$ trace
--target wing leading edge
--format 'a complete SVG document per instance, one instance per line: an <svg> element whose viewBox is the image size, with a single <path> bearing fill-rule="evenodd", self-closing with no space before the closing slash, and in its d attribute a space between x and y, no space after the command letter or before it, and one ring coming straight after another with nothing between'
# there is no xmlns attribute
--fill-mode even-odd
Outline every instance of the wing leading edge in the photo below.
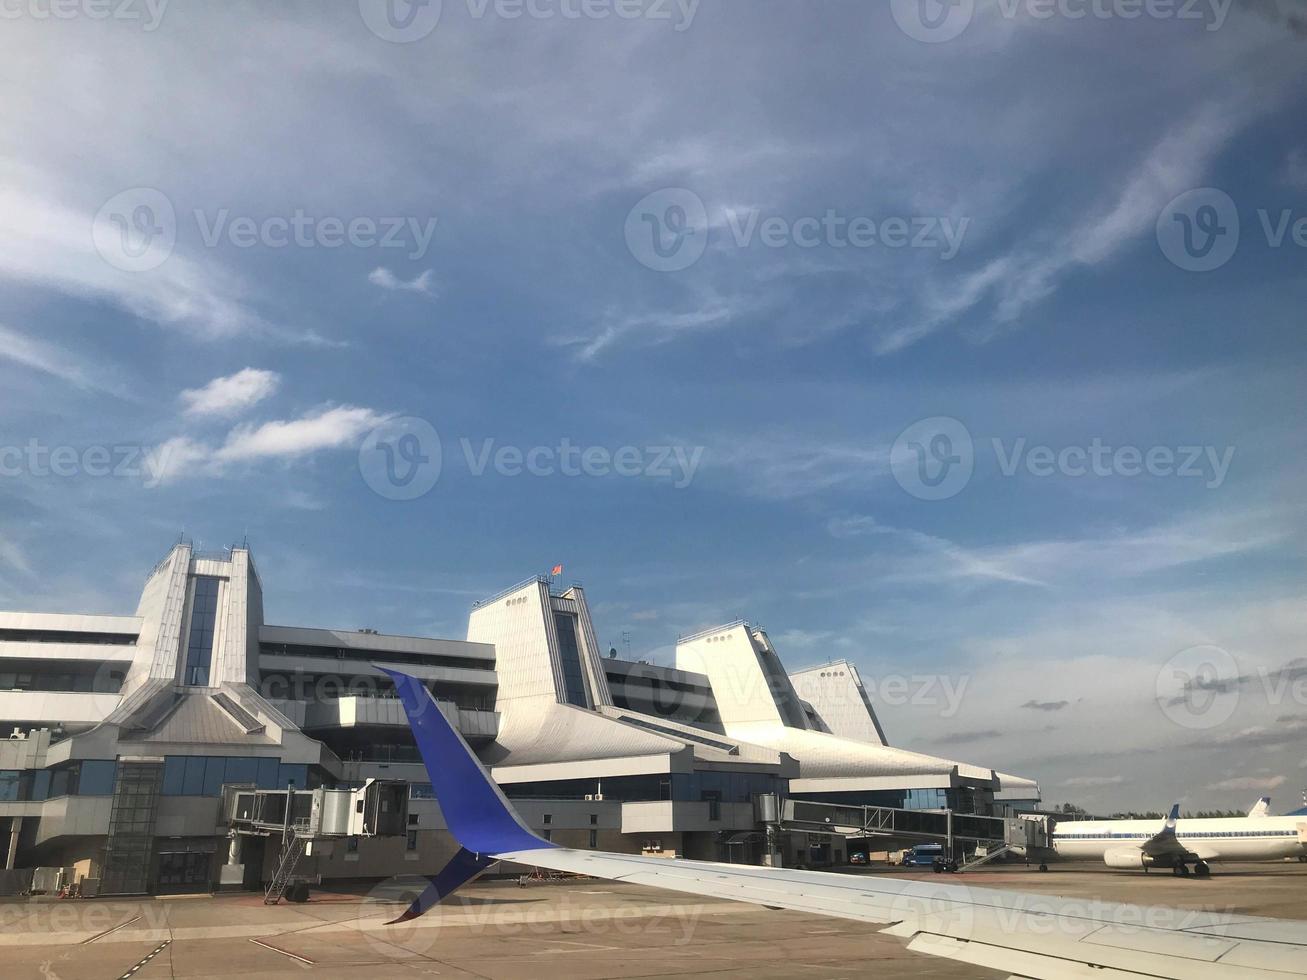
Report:
<svg viewBox="0 0 1307 980"><path fill-rule="evenodd" d="M885 925L884 933L907 940L909 949L1028 977L1092 977L1096 980L1131 977L1240 978L1307 976L1307 923L1156 907L1073 900L1015 891L881 877L861 877L559 848L530 832L419 680L387 669L394 681L447 824L464 849L401 918L420 916L497 859L688 893Z"/></svg>

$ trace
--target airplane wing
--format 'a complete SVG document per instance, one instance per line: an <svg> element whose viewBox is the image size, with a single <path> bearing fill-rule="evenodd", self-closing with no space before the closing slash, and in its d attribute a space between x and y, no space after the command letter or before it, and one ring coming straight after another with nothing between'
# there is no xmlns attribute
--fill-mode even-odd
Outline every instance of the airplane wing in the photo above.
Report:
<svg viewBox="0 0 1307 980"><path fill-rule="evenodd" d="M1186 860L1195 860L1197 856L1182 845L1177 838L1176 831L1180 806L1177 802L1172 807L1161 831L1139 846L1143 853L1153 857L1163 857L1182 858Z"/></svg>
<svg viewBox="0 0 1307 980"><path fill-rule="evenodd" d="M885 925L884 933L906 940L908 949L1027 977L1120 980L1124 978L1285 978L1307 976L1307 922L1070 899L1014 891L880 877L865 877L620 854L557 847L535 835L522 822L469 747L441 713L421 681L399 672L385 670L395 683L448 828L464 848L399 919L414 918L441 902L496 859L699 895Z"/></svg>

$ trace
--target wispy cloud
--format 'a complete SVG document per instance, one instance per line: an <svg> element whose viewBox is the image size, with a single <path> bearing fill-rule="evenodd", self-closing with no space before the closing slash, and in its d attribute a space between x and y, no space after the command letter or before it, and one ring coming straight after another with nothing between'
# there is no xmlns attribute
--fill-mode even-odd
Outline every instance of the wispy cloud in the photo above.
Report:
<svg viewBox="0 0 1307 980"><path fill-rule="evenodd" d="M63 380L80 388L93 388L92 374L83 367L71 352L47 343L39 341L0 324L0 359L7 360Z"/></svg>
<svg viewBox="0 0 1307 980"><path fill-rule="evenodd" d="M1276 789L1287 782L1287 778L1282 775L1266 776L1252 776L1235 777L1208 784L1205 788L1211 791L1268 791Z"/></svg>
<svg viewBox="0 0 1307 980"><path fill-rule="evenodd" d="M968 547L936 535L885 525L865 514L832 518L826 528L836 538L872 536L900 545L892 562L887 560L896 549L877 549L878 580L918 584L991 580L1013 584L1048 587L1112 578L1135 577L1218 558L1258 551L1286 541L1292 525L1285 510L1227 508L1221 512L1188 514L1169 523L1134 529L1117 529L1082 536Z"/></svg>
<svg viewBox="0 0 1307 980"><path fill-rule="evenodd" d="M0 186L0 210L6 214L6 234L0 237L0 276L22 283L53 289L80 297L107 300L137 316L167 326L175 326L209 338L229 336L267 327L246 303L246 288L238 278L212 261L198 262L176 253L147 273L116 268L97 252L92 239L93 215L75 210L34 190L34 184L11 172L5 186Z"/></svg>
<svg viewBox="0 0 1307 980"><path fill-rule="evenodd" d="M661 311L637 313L610 311L604 316L598 329L592 335L563 341L575 348L576 357L583 361L593 361L610 348L629 337L637 337L647 343L665 343L689 334L723 327L735 322L750 308L752 304L728 302L720 299L709 305L683 312Z"/></svg>
<svg viewBox="0 0 1307 980"><path fill-rule="evenodd" d="M184 390L180 396L188 415L202 416L207 415L228 416L238 414L270 396L279 388L281 376L273 371L251 368L246 368L232 375L216 378L200 388Z"/></svg>
<svg viewBox="0 0 1307 980"><path fill-rule="evenodd" d="M870 485L889 476L889 447L834 440L809 439L788 432L742 436L720 436L708 441L710 448L704 457L704 469L722 471L737 479L735 485L750 494L775 499L792 499L816 494L852 484Z"/></svg>
<svg viewBox="0 0 1307 980"><path fill-rule="evenodd" d="M231 430L222 444L217 446L186 436L173 437L156 448L151 457L155 483L166 483L197 475L220 476L230 465L265 460L294 461L316 453L352 446L367 432L392 416L371 409L346 405L322 408L294 419L269 421L257 426L244 424Z"/></svg>
<svg viewBox="0 0 1307 980"><path fill-rule="evenodd" d="M368 281L372 284L388 291L401 291L418 293L426 295L433 295L433 270L426 270L409 280L405 280L398 277L389 269L385 267L377 267L368 274Z"/></svg>

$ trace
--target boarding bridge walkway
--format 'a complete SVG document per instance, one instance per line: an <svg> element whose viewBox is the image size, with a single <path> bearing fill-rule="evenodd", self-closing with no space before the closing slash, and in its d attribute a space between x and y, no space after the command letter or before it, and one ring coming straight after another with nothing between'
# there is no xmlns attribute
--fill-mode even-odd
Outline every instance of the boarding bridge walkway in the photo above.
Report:
<svg viewBox="0 0 1307 980"><path fill-rule="evenodd" d="M223 812L233 842L232 863L237 863L241 837L281 838L281 848L274 876L265 889L264 904L275 905L297 883L296 871L302 858L316 853L315 845L350 837L392 837L405 835L409 827L408 810L409 787L406 781L368 779L360 789L330 789L296 790L291 786L284 790L262 790L248 787L225 786Z"/></svg>
<svg viewBox="0 0 1307 980"><path fill-rule="evenodd" d="M1049 831L1046 819L1040 816L994 817L943 810L918 810L785 799L780 801L778 830L827 834L845 837L881 837L914 842L943 843L948 855L955 855L959 844L963 852L985 847L988 861L1000 853L1046 846Z"/></svg>

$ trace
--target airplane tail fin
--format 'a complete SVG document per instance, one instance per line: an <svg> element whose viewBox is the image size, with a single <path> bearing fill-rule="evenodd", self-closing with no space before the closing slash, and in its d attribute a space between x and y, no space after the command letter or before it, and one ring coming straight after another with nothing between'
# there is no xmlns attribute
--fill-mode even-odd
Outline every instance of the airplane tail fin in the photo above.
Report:
<svg viewBox="0 0 1307 980"><path fill-rule="evenodd" d="M448 720L423 683L415 677L385 668L379 668L392 679L447 826L462 848L397 922L417 917L452 894L456 889L494 862L496 854L554 846L532 833L521 821L497 785L469 747Z"/></svg>
<svg viewBox="0 0 1307 980"><path fill-rule="evenodd" d="M1270 797L1260 797L1257 802L1250 810L1247 815L1248 818L1259 818L1267 816L1269 812Z"/></svg>
<svg viewBox="0 0 1307 980"><path fill-rule="evenodd" d="M1174 834L1179 817L1180 807L1180 803L1174 803L1165 822L1163 833Z"/></svg>

